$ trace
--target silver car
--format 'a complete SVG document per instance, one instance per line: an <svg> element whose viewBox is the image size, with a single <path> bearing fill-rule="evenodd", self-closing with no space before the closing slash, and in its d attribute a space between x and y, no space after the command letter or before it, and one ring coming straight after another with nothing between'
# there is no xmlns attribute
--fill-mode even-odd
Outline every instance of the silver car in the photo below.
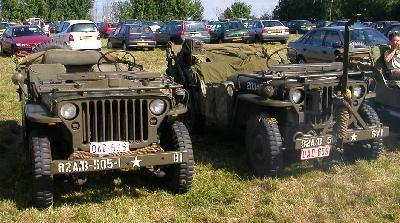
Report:
<svg viewBox="0 0 400 223"><path fill-rule="evenodd" d="M254 41L260 41L258 42L267 41L275 41L283 43L281 44L286 44L288 39L289 39L289 28L283 25L280 21L276 20L254 20L249 30L250 34Z"/></svg>
<svg viewBox="0 0 400 223"><path fill-rule="evenodd" d="M336 61L341 58L341 52L343 51L344 35L344 26L338 26L334 27L326 27L314 29L295 41L290 42L288 46L296 49L297 53L296 60L297 63L315 62L331 62ZM352 27L350 30L350 52L356 52L364 50L366 47L374 45L384 45L389 43L389 40L381 33L375 29L367 27Z"/></svg>

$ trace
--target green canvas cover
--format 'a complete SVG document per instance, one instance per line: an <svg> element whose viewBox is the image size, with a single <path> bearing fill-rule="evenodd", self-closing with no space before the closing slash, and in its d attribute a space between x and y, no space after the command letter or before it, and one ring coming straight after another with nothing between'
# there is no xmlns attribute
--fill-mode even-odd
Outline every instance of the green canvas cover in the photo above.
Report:
<svg viewBox="0 0 400 223"><path fill-rule="evenodd" d="M231 76L238 73L253 72L261 72L267 70L266 60L263 56L262 49L261 47L253 44L247 45L225 44L222 46L208 45L204 47L206 60L192 66L192 71L200 75L205 83L218 83L227 80Z"/></svg>

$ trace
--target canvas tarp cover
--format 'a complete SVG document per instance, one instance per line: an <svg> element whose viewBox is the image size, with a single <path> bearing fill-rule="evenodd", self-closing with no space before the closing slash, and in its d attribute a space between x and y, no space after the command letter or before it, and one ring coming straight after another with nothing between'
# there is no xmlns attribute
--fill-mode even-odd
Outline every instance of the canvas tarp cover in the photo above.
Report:
<svg viewBox="0 0 400 223"><path fill-rule="evenodd" d="M228 77L233 75L237 73L250 72L259 72L267 70L266 59L262 57L262 48L254 45L235 45L231 45L215 46L209 45L204 47L205 51L205 55L207 59L206 62L202 62L192 66L192 71L200 75L203 79L205 83L218 83L224 81L226 81Z"/></svg>

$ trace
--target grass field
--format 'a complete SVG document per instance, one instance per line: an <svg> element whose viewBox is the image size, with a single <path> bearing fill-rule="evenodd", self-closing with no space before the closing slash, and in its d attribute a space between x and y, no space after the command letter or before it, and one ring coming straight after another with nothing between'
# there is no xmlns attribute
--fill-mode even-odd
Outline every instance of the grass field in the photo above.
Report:
<svg viewBox="0 0 400 223"><path fill-rule="evenodd" d="M354 164L344 163L339 156L329 162L321 160L295 164L288 167L281 178L256 178L252 176L243 157L244 147L242 140L233 140L229 134L210 130L205 135L192 137L196 163L194 185L189 193L182 195L174 195L154 184L150 177L128 172L120 172L92 175L84 186L77 186L60 181L56 183L55 204L53 208L41 211L31 207L29 203L29 166L26 161L20 138L20 109L15 89L10 80L14 67L11 57L0 57L0 218L0 222L400 222L400 158L398 136L393 133L391 137L385 140L385 151L379 159L373 162L359 161ZM139 61L148 69L162 72L166 65L164 50L157 49L153 51L133 51ZM265 44L269 49L281 47L280 44Z"/></svg>

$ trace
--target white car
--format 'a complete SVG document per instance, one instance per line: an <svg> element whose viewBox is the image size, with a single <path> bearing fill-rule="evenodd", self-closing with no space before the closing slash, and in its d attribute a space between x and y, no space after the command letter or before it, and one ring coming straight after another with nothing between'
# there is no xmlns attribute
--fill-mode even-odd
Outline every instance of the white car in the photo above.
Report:
<svg viewBox="0 0 400 223"><path fill-rule="evenodd" d="M91 21L87 20L69 20L63 22L60 27L56 34L51 38L56 41L62 42L69 46L74 50L100 50L102 46L101 37L100 39L100 34L95 23Z"/></svg>

